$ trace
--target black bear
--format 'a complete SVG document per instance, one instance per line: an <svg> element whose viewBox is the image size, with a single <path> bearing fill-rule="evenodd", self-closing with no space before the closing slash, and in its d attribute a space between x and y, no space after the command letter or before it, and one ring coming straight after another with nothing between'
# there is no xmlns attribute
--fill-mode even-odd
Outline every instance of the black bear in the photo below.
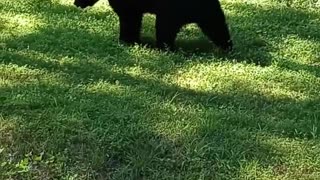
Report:
<svg viewBox="0 0 320 180"><path fill-rule="evenodd" d="M221 7L219 0L201 0L197 3L196 0L109 0L109 4L118 16L120 23L120 41L131 44L140 42L140 32L143 15L145 13L156 14L156 44L158 48L163 48L167 47L170 49L174 49L174 45L177 34L180 31L181 27L189 23L196 23L201 29L204 34L215 44L222 49L226 51L232 50L233 44L229 32L224 13ZM85 8L88 6L92 6L99 0L75 0L74 5L81 8Z"/></svg>

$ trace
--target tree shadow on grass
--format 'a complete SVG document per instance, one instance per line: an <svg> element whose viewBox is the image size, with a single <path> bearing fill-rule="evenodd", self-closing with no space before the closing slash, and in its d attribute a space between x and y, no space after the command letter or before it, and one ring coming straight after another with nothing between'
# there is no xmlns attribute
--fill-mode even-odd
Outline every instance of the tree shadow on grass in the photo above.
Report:
<svg viewBox="0 0 320 180"><path fill-rule="evenodd" d="M28 68L42 70L55 74L65 73L67 75L62 82L33 84L1 89L1 94L10 94L8 99L2 99L1 113L3 117L19 116L19 129L14 136L13 142L28 142L27 144L11 145L13 150L19 150L25 153L30 150L40 153L49 149L55 153L63 151L63 157L68 159L57 159L58 162L66 162L68 167L83 168L83 173L89 172L96 173L96 177L111 177L116 179L135 178L162 178L172 176L176 176L184 178L197 178L201 176L212 178L227 179L241 176L240 162L258 162L261 168L272 166L281 166L281 162L273 160L286 155L275 151L272 146L264 143L259 139L259 134L278 136L286 136L290 138L299 138L298 132L309 135L300 138L311 137L309 129L320 126L316 121L318 98L311 101L297 101L290 99L271 99L240 84L237 92L229 93L200 92L155 80L146 79L108 70L98 64L93 63L76 66L69 64L53 65L49 62L37 63L38 60L15 54L11 56L14 63L19 64L23 58ZM158 124L165 124L170 127L174 121L193 127L174 137L163 130L158 129ZM104 81L106 89L82 88L79 84L89 87L98 83ZM95 70L90 72L94 76L86 76L88 67ZM12 101L18 95L24 97L21 101ZM201 107L199 111L192 111L197 107ZM297 122L297 116L304 119ZM41 168L52 168L45 165ZM181 110L173 110L172 106ZM186 106L192 108L183 110ZM115 87L111 91L108 87Z"/></svg>
<svg viewBox="0 0 320 180"><path fill-rule="evenodd" d="M160 114L175 118L177 116L167 108L160 109L150 106L154 98L140 97L131 92L128 96L115 96L109 93L91 93L80 91L71 93L69 89L57 86L41 86L47 91L39 90L40 98L38 108L34 108L34 103L27 100L21 104L6 105L1 107L1 113L4 118L15 116L19 117L17 130L13 130L10 147L11 153L20 152L14 158L18 160L31 151L36 155L46 151L46 155L56 155L55 163L63 163L69 172L60 175L68 175L77 174L81 177L82 173L87 173L96 178L129 179L154 178L164 179L172 177L195 178L202 176L209 178L215 177L225 179L238 176L239 161L243 160L252 161L256 160L268 164L272 161L269 157L272 153L270 147L260 144L258 140L250 136L250 132L239 133L235 131L210 129L210 134L202 128L192 136L186 138L183 134L175 140L152 130L154 121ZM37 169L45 169L50 172L46 177L51 177L65 171L64 169L56 169L47 164L38 163L32 166ZM14 97L19 93L18 89L28 92L33 91L37 86L20 87L1 89L1 93L11 92ZM58 103L64 103L66 108L60 109L43 101L43 95L56 97ZM38 171L31 171L33 177L40 176ZM71 95L75 100L71 101L63 99ZM183 117L196 116L188 113ZM246 153L240 152L246 147ZM22 174L13 177L24 177ZM56 93L48 93L49 90ZM192 141L199 139L197 143ZM77 107L82 106L82 110ZM62 95L58 96L59 91ZM147 99L143 102L142 98Z"/></svg>
<svg viewBox="0 0 320 180"><path fill-rule="evenodd" d="M11 64L62 76L61 82L43 82L0 88L1 116L9 119L14 116L19 117L16 121L17 129L14 129L12 142L1 141L20 157L32 150L36 154L49 150L48 154L56 155L56 163L67 165L68 169L42 164L39 169L50 169L52 174L59 176L78 174L83 175L89 172L90 176L97 178L132 179L152 178L159 179L173 178L192 179L202 177L206 178L227 179L240 178L243 166L257 162L260 169L281 166L283 162L276 160L288 155L261 140L259 136L262 135L291 138L311 138L310 129L320 127L317 120L319 99L308 100L280 99L267 97L247 87L245 81L235 85L237 88L224 93L220 92L201 92L166 83L155 79L136 76L113 70L114 65L124 68L135 65L144 54L137 57L130 48L119 46L111 40L117 37L113 34L101 35L76 28L65 28L63 24L55 27L45 27L38 32L6 42L8 48L15 49L15 51L3 51L0 62L6 65ZM231 16L230 18L234 23L247 20L256 26L232 27L242 30L234 35L238 41L266 26L255 22L264 20L268 17L263 10L257 10L250 6L237 5L240 9L257 12L251 19ZM243 45L238 54L225 58L246 59L256 59L262 54L268 57L268 48L256 50L254 43L258 35L252 35ZM143 67L152 71L161 71L163 75L176 70L169 61L162 62L160 58L168 58L167 55L155 54L148 58L155 63L145 63ZM84 17L103 19L102 15L93 15L89 13L80 15ZM64 13L70 8L60 9L57 5L55 13ZM71 34L84 37L80 40L75 40ZM70 58L70 62L59 62L64 57ZM273 39L276 35L260 36ZM302 33L293 31L299 36L306 38ZM28 53L22 51L29 45ZM166 129L171 129L177 133L167 132ZM288 24L286 29L295 26ZM281 23L274 20L271 24ZM296 13L290 11L291 17ZM39 12L45 13L40 7Z"/></svg>
<svg viewBox="0 0 320 180"><path fill-rule="evenodd" d="M260 8L254 5L236 3L232 5L236 7L236 13L242 14L239 16L232 16L231 20L232 24L236 24L235 28L240 28L240 31L246 31L242 34L249 35L255 33L258 35L263 35L267 37L273 38L281 42L284 38L293 35L305 39L312 41L319 42L320 40L320 36L317 30L319 27L318 21L320 14L314 11L309 12L307 9L299 9L288 7L282 7L284 6L276 7L273 6L265 8ZM245 19L246 23L240 23L244 21Z"/></svg>

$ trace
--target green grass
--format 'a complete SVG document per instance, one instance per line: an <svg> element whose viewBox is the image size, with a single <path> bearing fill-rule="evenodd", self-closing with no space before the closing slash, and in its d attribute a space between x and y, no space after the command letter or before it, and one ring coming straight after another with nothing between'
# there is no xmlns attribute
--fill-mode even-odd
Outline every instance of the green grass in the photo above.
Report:
<svg viewBox="0 0 320 180"><path fill-rule="evenodd" d="M92 8L83 11L73 7L71 0L14 0L0 0L0 179L229 179L320 179L320 19L319 2L312 0L222 0L235 45L234 52L226 55L220 54L195 25L187 25L179 34L177 43L182 50L176 53L162 52L140 46L129 47L118 44L118 18L103 0ZM154 44L154 16L149 15L144 18L143 38L146 43Z"/></svg>

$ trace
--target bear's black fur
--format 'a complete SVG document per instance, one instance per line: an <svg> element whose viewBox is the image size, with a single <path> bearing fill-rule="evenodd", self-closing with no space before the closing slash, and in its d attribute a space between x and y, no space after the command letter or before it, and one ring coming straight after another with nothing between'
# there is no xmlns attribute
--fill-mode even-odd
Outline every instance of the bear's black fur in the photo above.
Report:
<svg viewBox="0 0 320 180"><path fill-rule="evenodd" d="M146 13L151 13L156 15L156 43L158 48L163 48L167 46L171 49L174 49L174 45L177 34L182 26L191 23L195 23L200 27L202 31L211 41L224 50L231 50L233 46L232 40L231 40L228 27L226 22L224 13L221 7L219 0L200 0L198 3L197 0L109 0L110 5L119 17L120 23L120 41L128 43L140 43L140 32L143 14ZM75 0L74 4L78 7L84 8L88 6L92 6L99 0Z"/></svg>

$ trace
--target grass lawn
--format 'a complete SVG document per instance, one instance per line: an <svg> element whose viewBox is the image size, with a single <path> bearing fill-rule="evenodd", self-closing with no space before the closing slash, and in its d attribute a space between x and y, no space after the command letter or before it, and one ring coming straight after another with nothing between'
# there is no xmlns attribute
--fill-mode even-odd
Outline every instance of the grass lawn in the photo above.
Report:
<svg viewBox="0 0 320 180"><path fill-rule="evenodd" d="M74 7L71 0L0 0L0 179L182 179L320 179L320 1L307 0L221 0L235 44L234 53L220 54L195 25L191 24L183 28L177 39L181 51L175 53L163 52L141 46L128 47L118 44L118 19L105 0L84 11ZM144 18L142 35L145 42L154 43L154 16L148 15Z"/></svg>

